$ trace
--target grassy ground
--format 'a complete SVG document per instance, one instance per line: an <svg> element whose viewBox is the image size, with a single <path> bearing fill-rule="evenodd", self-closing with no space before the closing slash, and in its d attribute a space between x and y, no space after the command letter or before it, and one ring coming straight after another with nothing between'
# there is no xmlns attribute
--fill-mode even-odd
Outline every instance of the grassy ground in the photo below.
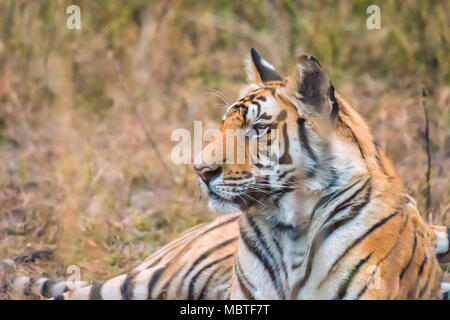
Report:
<svg viewBox="0 0 450 320"><path fill-rule="evenodd" d="M423 215L435 223L450 224L449 187L450 155L450 3L443 1L276 1L272 2L246 1L244 5L228 1L217 2L183 1L105 1L5 0L0 2L0 258L14 257L39 250L53 250L53 258L26 265L23 271L65 277L67 265L79 265L84 280L104 279L129 269L188 227L213 218L201 197L197 180L189 166L176 166L170 162L171 132L177 128L193 129L193 120L203 120L207 126L215 126L225 109L218 92L231 102L236 96L245 78L242 60L251 47L255 47L285 74L291 72L296 55L304 52L315 55L330 73L337 90L367 119L382 148L393 161L405 184L406 189L416 200ZM431 148L431 204L427 207L427 159L424 140L425 118L420 96L422 83L430 92L426 100L429 117ZM73 2L81 6L82 30L67 30L65 8ZM375 2L381 6L381 30L368 30L366 8ZM164 161L170 167L168 173L146 137L146 133L156 140Z"/></svg>

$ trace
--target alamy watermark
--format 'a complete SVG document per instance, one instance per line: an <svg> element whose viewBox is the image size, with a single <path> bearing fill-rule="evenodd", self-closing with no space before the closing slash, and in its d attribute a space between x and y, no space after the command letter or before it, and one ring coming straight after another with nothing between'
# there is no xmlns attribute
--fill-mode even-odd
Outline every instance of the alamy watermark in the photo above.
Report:
<svg viewBox="0 0 450 320"><path fill-rule="evenodd" d="M261 129L245 128L247 129L226 129L222 130L213 128L203 131L202 121L194 121L194 125L193 136L189 130L182 128L176 129L172 132L171 141L176 143L171 152L171 159L174 164L203 164L207 165L212 164L261 164L262 166L269 165L273 167L278 165L282 148L279 129L271 129L267 128ZM209 143L204 147L205 141Z"/></svg>
<svg viewBox="0 0 450 320"><path fill-rule="evenodd" d="M379 6L377 5L371 5L367 7L366 13L371 15L367 18L366 23L366 25L369 30L372 30L377 29L377 30L381 29L381 10Z"/></svg>
<svg viewBox="0 0 450 320"><path fill-rule="evenodd" d="M81 27L81 10L79 6L77 5L71 5L66 8L66 14L70 15L66 18L66 27L71 30L75 29L80 31Z"/></svg>

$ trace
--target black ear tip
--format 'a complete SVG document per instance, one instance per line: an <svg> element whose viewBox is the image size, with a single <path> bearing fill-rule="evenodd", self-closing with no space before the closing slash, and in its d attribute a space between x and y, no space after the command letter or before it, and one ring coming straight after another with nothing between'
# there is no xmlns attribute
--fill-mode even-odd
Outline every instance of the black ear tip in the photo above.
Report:
<svg viewBox="0 0 450 320"><path fill-rule="evenodd" d="M335 90L334 86L330 81L329 91L329 95L334 97L334 94Z"/></svg>
<svg viewBox="0 0 450 320"><path fill-rule="evenodd" d="M281 78L273 68L274 67L269 64L263 59L260 56L254 48L251 48L250 52L251 54L251 58L255 67L256 67L258 73L260 77L263 82L279 80L281 80Z"/></svg>
<svg viewBox="0 0 450 320"><path fill-rule="evenodd" d="M253 48L252 47L250 51L252 59L255 61L260 61L261 59L261 58L257 51Z"/></svg>

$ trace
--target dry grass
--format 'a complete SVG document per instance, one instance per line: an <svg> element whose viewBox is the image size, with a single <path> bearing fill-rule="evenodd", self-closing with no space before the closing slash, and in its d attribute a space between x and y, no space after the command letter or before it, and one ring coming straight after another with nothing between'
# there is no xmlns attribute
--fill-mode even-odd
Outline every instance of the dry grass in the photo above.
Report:
<svg viewBox="0 0 450 320"><path fill-rule="evenodd" d="M193 1L180 3L141 1L18 1L0 2L0 258L13 257L38 250L51 249L55 254L50 260L29 265L30 272L63 277L68 265L75 264L81 267L83 280L104 279L129 269L186 228L213 218L201 197L196 178L189 166L175 166L170 161L171 133L174 128L193 129L193 120L203 120L207 126L214 126L224 110L223 102L214 93L219 92L232 102L245 78L241 61L251 46L255 47L284 73L290 72L296 55L305 51L315 55L330 72L338 91L367 119L379 143L393 161L405 183L406 189L418 202L421 212L435 223L450 224L449 204L450 140L450 10L448 2L432 1L382 1L382 30L369 31L365 26L367 2L361 1L280 1L275 4L250 1L243 6L226 2L216 4ZM422 82L431 91L427 100L430 122L432 164L431 173L431 206L428 213L425 207L427 157L422 133L425 127L424 112L419 100ZM82 31L65 29L65 7L78 2L82 11ZM172 180L148 142L145 130L156 140L174 179Z"/></svg>

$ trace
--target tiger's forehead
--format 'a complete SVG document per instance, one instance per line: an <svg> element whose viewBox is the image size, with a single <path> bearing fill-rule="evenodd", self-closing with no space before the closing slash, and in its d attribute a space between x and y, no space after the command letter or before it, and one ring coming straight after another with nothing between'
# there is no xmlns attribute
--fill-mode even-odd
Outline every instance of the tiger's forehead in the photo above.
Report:
<svg viewBox="0 0 450 320"><path fill-rule="evenodd" d="M282 87L285 87L287 83L287 79L282 79L284 80L267 82L262 86L252 90L247 94L229 107L224 115L222 120L229 118L233 120L247 121L246 120L254 121L257 117L267 115L268 112L272 113L277 110L267 110L270 109L275 109L275 105L276 103L274 97L276 90ZM264 105L264 110L262 110L262 105ZM272 106L272 108L267 108L267 106Z"/></svg>

